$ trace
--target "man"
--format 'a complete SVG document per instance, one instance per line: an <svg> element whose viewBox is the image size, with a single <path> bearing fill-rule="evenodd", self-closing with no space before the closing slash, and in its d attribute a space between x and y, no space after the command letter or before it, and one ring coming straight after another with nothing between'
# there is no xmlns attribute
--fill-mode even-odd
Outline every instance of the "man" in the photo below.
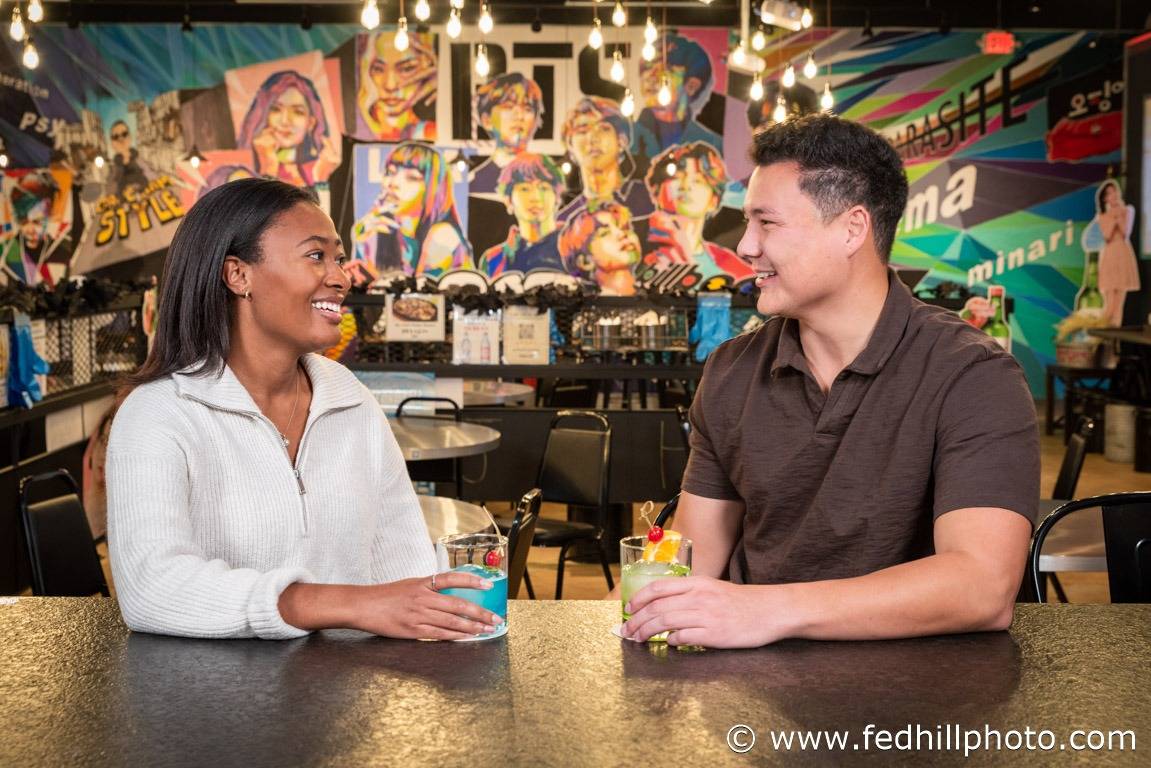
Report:
<svg viewBox="0 0 1151 768"><path fill-rule="evenodd" d="M472 172L469 187L471 195L496 192L501 173L517 155L527 151L529 143L537 130L543 110L543 97L539 84L519 73L508 73L491 79L477 89L474 106L476 120L496 143L492 155Z"/></svg>
<svg viewBox="0 0 1151 768"><path fill-rule="evenodd" d="M858 124L822 114L773 125L756 136L752 152L755 164L745 203L747 228L736 250L757 271L758 311L773 318L757 331L731 340L712 353L692 408L692 450L675 527L694 542L692 577L659 581L634 596L623 632L638 641L671 629L670 643L749 648L785 638L864 639L1003 629L1010 625L1039 496L1039 451L1034 406L1019 367L1010 355L952 313L916 301L886 265L908 188L898 155L881 137Z"/></svg>
<svg viewBox="0 0 1151 768"><path fill-rule="evenodd" d="M564 188L563 176L552 160L546 156L528 153L522 153L514 158L500 173L498 189L516 223L509 228L507 240L486 250L480 260L479 269L494 278L507 270L518 270L524 272L534 269L563 269L557 246L558 238L556 215L559 198Z"/></svg>
<svg viewBox="0 0 1151 768"><path fill-rule="evenodd" d="M687 145L673 146L656 158L649 169L645 181L657 209L649 219L648 250L643 259L646 282L652 282L655 277L679 265L691 264L702 280L726 274L735 280L753 275L751 268L730 249L704 239L704 227L708 219L719 209L727 180L726 168L718 152L705 142L694 142Z"/></svg>
<svg viewBox="0 0 1151 768"><path fill-rule="evenodd" d="M130 186L140 190L147 186L148 178L137 150L132 146L131 135L127 123L119 119L111 125L109 136L112 149L112 159L111 182L118 195L123 196Z"/></svg>
<svg viewBox="0 0 1151 768"><path fill-rule="evenodd" d="M645 106L636 122L632 150L637 156L651 158L673 145L702 141L722 151L722 140L719 134L697 122L695 118L709 101L714 84L711 61L704 49L694 41L678 35L668 35L657 41L657 54L652 62L640 61L641 90ZM670 103L665 106L659 103L658 95L665 77L672 96Z"/></svg>
<svg viewBox="0 0 1151 768"><path fill-rule="evenodd" d="M427 33L413 33L409 35L410 44L406 50L400 52L395 45L395 32L380 31L358 38L361 49L358 66L358 136L363 139L393 142L408 140L435 140L437 135L435 116L437 65L434 37Z"/></svg>
<svg viewBox="0 0 1151 768"><path fill-rule="evenodd" d="M631 139L631 124L622 114L616 103L601 97L589 96L581 99L572 110L562 128L561 134L564 145L579 167L583 191L562 209L558 217L560 221L566 221L583 209L591 211L615 202L626 207L634 218L643 218L651 214L652 202L641 181L628 180L622 167L629 160L628 149Z"/></svg>

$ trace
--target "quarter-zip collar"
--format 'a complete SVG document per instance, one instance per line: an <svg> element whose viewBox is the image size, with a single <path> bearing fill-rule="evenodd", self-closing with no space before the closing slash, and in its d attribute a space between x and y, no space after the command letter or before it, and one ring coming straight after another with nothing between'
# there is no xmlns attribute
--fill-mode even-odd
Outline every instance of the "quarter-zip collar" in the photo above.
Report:
<svg viewBox="0 0 1151 768"><path fill-rule="evenodd" d="M224 365L221 371L214 373L193 374L194 367L172 374L179 396L192 399L214 408L253 415L260 415L260 411L250 394L237 378L229 366ZM360 405L364 397L362 386L342 365L316 354L306 354L301 359L312 386L312 403L309 413L310 417L317 417L327 412Z"/></svg>

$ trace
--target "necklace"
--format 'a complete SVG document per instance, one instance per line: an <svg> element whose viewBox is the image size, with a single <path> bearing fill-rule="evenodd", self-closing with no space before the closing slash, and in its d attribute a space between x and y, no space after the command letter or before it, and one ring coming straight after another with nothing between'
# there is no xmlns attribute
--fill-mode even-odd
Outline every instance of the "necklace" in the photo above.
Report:
<svg viewBox="0 0 1151 768"><path fill-rule="evenodd" d="M299 395L299 383L300 379L298 366L296 367L297 373L295 389L295 395L288 423L284 432L278 432L285 448L289 448L290 440L284 433L290 431L298 403Z"/></svg>

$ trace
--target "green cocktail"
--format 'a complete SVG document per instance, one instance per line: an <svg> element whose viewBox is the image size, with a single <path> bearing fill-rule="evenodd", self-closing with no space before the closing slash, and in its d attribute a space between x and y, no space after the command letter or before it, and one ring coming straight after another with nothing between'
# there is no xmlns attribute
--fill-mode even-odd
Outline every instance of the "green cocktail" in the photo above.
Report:
<svg viewBox="0 0 1151 768"><path fill-rule="evenodd" d="M653 582L661 579L687 576L691 574L691 563L692 541L667 530L660 541L651 543L646 536L626 537L620 540L621 562L621 607L623 622L631 617L625 608L634 595ZM651 637L648 642L666 642L667 632Z"/></svg>

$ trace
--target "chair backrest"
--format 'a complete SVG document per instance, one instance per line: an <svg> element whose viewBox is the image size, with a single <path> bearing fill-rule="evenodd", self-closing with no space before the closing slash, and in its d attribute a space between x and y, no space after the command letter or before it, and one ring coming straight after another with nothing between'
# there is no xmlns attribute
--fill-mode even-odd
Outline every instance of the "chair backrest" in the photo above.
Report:
<svg viewBox="0 0 1151 768"><path fill-rule="evenodd" d="M421 396L413 396L402 399L397 406L395 416L402 417L405 406L415 403L433 403L437 405L432 414L422 412L415 415L428 418L451 418L455 421L460 421L460 409L458 404L450 398ZM450 417L437 413L441 410L451 411Z"/></svg>
<svg viewBox="0 0 1151 768"><path fill-rule="evenodd" d="M537 476L537 485L542 491L544 498L550 502L595 507L599 507L602 513L606 510L609 482L611 427L606 417L598 412L564 410L556 413L550 422L547 440ZM593 429L562 426L564 422L578 420L591 421L597 427Z"/></svg>
<svg viewBox="0 0 1151 768"><path fill-rule="evenodd" d="M685 454L690 454L690 439L691 427L688 409L682 405L677 405L675 409L679 426Z"/></svg>
<svg viewBox="0 0 1151 768"><path fill-rule="evenodd" d="M527 567L527 561L534 537L538 517L542 501L542 494L539 488L534 488L523 495L516 506L515 513L508 535L508 546L507 585L509 598L515 598L518 594L520 585Z"/></svg>
<svg viewBox="0 0 1151 768"><path fill-rule="evenodd" d="M1087 451L1090 437L1094 434L1096 426L1094 420L1083 415L1078 421L1074 432L1069 438L1062 463L1052 495L1052 499L1063 500L1074 499L1075 491Z"/></svg>
<svg viewBox="0 0 1151 768"><path fill-rule="evenodd" d="M31 568L33 594L40 596L89 596L94 594L109 595L108 587L96 552L92 534L79 494L76 482L66 470L60 470L23 478L20 484L20 512ZM30 490L37 484L54 480L63 481L70 489L70 493L44 501L29 503Z"/></svg>
<svg viewBox="0 0 1151 768"><path fill-rule="evenodd" d="M1110 494L1071 501L1054 510L1040 524L1032 541L1029 563L1028 578L1037 596L1043 594L1040 583L1039 558L1046 537L1054 525L1067 515L1084 509L1101 508L1102 513L1111 602L1115 603L1132 602L1151 602L1151 491Z"/></svg>

